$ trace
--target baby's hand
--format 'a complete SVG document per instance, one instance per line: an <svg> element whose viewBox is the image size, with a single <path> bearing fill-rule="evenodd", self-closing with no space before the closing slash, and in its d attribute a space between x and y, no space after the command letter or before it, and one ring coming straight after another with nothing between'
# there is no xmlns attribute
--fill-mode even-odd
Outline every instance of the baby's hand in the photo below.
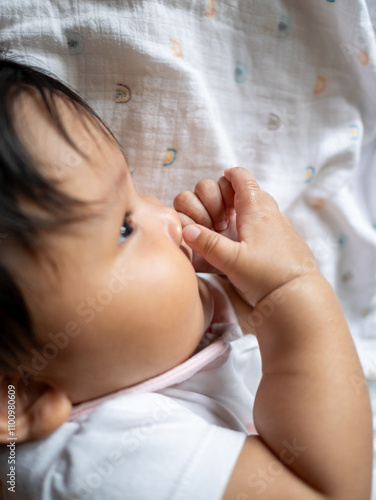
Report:
<svg viewBox="0 0 376 500"><path fill-rule="evenodd" d="M190 224L184 226L183 235L187 244L210 264L224 273L250 304L255 305L263 298L287 282L305 273L318 270L314 258L308 247L294 229L287 217L281 213L275 200L260 188L252 175L245 168L237 167L225 171L225 179L218 182L218 188L211 187L218 192L210 203L208 197L196 195L191 208L183 206L181 195L175 207L191 219ZM220 234L214 230L222 220L231 224ZM237 241L233 241L225 234L226 229L236 235ZM226 186L226 195L224 195L220 185ZM232 213L235 208L236 218ZM200 225L192 224L192 220Z"/></svg>
<svg viewBox="0 0 376 500"><path fill-rule="evenodd" d="M208 179L204 179L197 183L193 191L184 191L177 195L174 200L174 207L179 214L183 228L191 224L199 224L222 235L235 241L238 241L238 235L236 225L236 216L234 206L234 191L230 183L225 177L221 177L218 182ZM199 254L193 251L193 257L192 262L197 272L219 272Z"/></svg>

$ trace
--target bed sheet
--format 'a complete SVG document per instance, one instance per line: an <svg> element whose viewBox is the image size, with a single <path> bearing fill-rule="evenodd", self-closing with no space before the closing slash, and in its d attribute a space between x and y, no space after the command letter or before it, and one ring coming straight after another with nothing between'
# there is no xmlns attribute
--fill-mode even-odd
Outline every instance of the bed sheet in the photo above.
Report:
<svg viewBox="0 0 376 500"><path fill-rule="evenodd" d="M199 179L206 177L217 179L231 165L244 165L255 175L263 188L271 193L313 251L321 270L336 290L348 320L364 368L376 416L376 170L375 166L376 124L376 2L363 0L197 0L187 2L181 0L2 0L0 10L0 44L29 61L51 70L83 95L109 125L124 146L137 188L156 196L169 205L177 192L192 188ZM357 380L349 380L357 391L363 389Z"/></svg>

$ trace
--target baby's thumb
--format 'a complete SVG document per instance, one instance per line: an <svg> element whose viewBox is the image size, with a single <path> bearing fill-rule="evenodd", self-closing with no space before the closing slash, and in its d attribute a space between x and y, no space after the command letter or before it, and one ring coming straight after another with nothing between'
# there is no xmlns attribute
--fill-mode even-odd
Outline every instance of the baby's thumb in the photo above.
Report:
<svg viewBox="0 0 376 500"><path fill-rule="evenodd" d="M186 226L183 230L183 235L184 239L191 249L199 254L210 264L225 274L234 270L234 265L236 261L237 252L239 244L211 230L199 225L191 225Z"/></svg>

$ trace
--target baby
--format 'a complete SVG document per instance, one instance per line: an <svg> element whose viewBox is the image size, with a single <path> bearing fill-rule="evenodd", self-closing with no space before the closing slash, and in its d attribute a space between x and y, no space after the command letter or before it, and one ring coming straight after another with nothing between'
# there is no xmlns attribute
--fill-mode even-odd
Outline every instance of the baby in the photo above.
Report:
<svg viewBox="0 0 376 500"><path fill-rule="evenodd" d="M249 171L239 167L228 169L218 182L205 180L175 198L173 209L135 189L126 159L115 137L81 98L51 76L13 61L0 61L1 178L0 222L1 244L0 434L2 443L0 461L5 498L35 499L90 498L224 499L367 500L370 494L372 450L371 416L367 390L352 340L333 290L319 272L312 255L272 197L261 190ZM254 335L241 335L235 321L257 336L262 362L262 376L260 382L258 351ZM15 394L16 432L9 425ZM196 276L205 269L223 276L216 278ZM236 321L228 296L238 316Z"/></svg>

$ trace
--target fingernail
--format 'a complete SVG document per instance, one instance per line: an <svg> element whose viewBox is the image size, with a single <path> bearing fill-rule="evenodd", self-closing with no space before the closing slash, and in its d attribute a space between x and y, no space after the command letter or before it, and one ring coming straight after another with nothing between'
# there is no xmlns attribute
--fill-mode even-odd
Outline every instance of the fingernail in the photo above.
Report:
<svg viewBox="0 0 376 500"><path fill-rule="evenodd" d="M192 242L196 240L200 233L201 232L200 229L195 226L191 225L185 227L183 233L184 239L189 242Z"/></svg>
<svg viewBox="0 0 376 500"><path fill-rule="evenodd" d="M217 231L221 231L225 230L228 226L227 222L224 220L220 222L215 224L215 228Z"/></svg>

